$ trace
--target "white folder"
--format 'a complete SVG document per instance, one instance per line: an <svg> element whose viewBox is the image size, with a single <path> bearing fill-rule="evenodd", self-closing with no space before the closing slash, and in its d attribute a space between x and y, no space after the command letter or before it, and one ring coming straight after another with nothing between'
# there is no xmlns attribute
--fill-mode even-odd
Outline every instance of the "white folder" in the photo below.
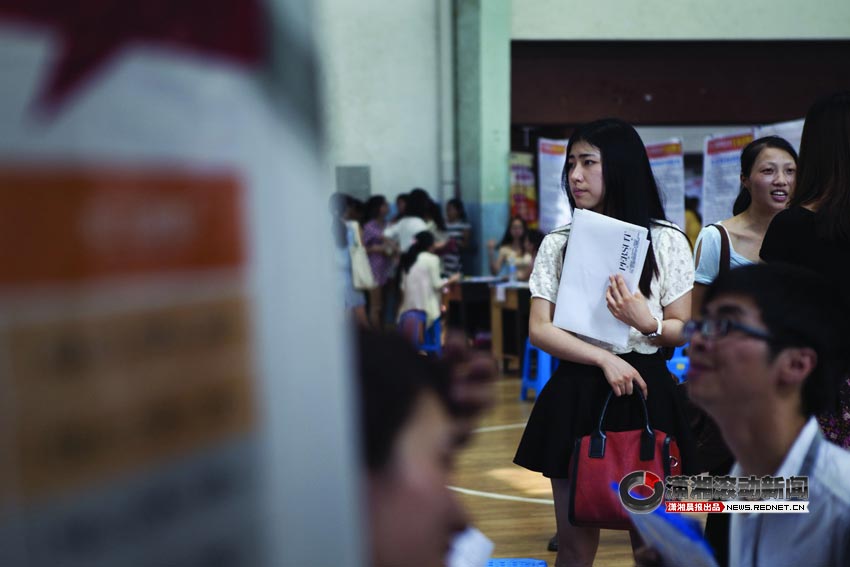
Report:
<svg viewBox="0 0 850 567"><path fill-rule="evenodd" d="M613 316L607 308L606 293L611 275L622 275L630 292L634 293L638 286L648 248L647 229L587 210L577 209L574 214L565 255L553 322L557 327L619 347L626 347L630 327Z"/></svg>
<svg viewBox="0 0 850 567"><path fill-rule="evenodd" d="M494 549L494 543L475 527L470 526L463 532L455 537L452 543L446 562L447 567L486 567L489 560Z"/></svg>

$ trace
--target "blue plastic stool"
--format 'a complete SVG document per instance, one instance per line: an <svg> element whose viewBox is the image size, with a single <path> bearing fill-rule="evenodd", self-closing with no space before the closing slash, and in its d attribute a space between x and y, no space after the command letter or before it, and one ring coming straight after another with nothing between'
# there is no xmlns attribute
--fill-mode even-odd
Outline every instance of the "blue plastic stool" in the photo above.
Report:
<svg viewBox="0 0 850 567"><path fill-rule="evenodd" d="M547 567L547 563L542 560L527 558L507 558L503 559L490 559L487 564L487 567Z"/></svg>
<svg viewBox="0 0 850 567"><path fill-rule="evenodd" d="M687 372L689 369L689 357L684 355L684 351L688 344L675 348L673 357L667 361L668 370L678 379L679 383L685 382Z"/></svg>
<svg viewBox="0 0 850 567"><path fill-rule="evenodd" d="M524 354L521 380L520 401L527 401L527 392L529 388L536 390L534 395L538 396L552 375L558 364L558 360L547 353L533 346L527 337ZM536 364L535 375L531 377L531 355L536 354Z"/></svg>
<svg viewBox="0 0 850 567"><path fill-rule="evenodd" d="M438 356L442 354L441 335L441 323L439 317L429 328L425 328L427 317L424 311L418 310L408 310L400 315L398 323L398 327L402 334L412 342L417 350L434 353Z"/></svg>

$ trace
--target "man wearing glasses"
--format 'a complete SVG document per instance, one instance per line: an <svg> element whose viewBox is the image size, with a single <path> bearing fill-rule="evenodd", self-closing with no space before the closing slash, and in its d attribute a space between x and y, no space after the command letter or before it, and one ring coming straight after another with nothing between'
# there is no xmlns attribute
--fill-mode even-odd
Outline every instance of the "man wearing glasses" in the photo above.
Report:
<svg viewBox="0 0 850 567"><path fill-rule="evenodd" d="M848 370L848 314L839 306L845 294L831 288L820 277L798 268L773 264L741 267L719 277L707 291L701 320L686 323L684 332L690 343L689 397L715 419L736 460L730 476L783 477L808 476L809 514L736 514L731 517L729 564L739 566L850 565L850 453L824 440L814 415L834 406L840 380Z"/></svg>

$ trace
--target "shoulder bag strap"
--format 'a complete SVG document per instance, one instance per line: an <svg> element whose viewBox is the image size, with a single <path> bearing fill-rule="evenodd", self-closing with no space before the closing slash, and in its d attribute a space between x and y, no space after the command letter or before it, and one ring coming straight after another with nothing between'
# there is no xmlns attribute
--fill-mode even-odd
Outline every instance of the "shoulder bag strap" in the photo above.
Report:
<svg viewBox="0 0 850 567"><path fill-rule="evenodd" d="M720 234L721 249L720 250L720 258L718 275L722 275L729 271L731 259L730 256L730 246L728 234L722 226L718 224L712 224L712 226L718 230Z"/></svg>
<svg viewBox="0 0 850 567"><path fill-rule="evenodd" d="M353 241L352 246L359 247L363 246L360 236L360 224L356 221L352 220L350 221L346 221L346 225L352 230L353 236Z"/></svg>

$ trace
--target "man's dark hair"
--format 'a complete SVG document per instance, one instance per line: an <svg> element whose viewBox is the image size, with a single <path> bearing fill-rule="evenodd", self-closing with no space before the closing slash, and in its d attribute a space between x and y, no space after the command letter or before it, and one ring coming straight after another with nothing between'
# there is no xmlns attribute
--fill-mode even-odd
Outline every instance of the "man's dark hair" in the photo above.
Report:
<svg viewBox="0 0 850 567"><path fill-rule="evenodd" d="M418 355L414 347L398 334L359 330L357 336L357 369L360 398L360 426L362 437L362 457L369 471L377 472L384 468L390 461L397 437L411 417L417 402L424 393L431 392L437 395L448 411L452 410L449 398L449 375L447 367L440 362Z"/></svg>
<svg viewBox="0 0 850 567"><path fill-rule="evenodd" d="M806 415L835 410L840 383L848 368L848 341L845 327L847 323L847 309L837 289L819 275L807 269L779 263L743 266L723 273L707 288L703 305L722 295L739 295L752 299L760 311L760 316L773 340L770 344L773 357L787 347L811 347L817 354L817 365L804 382L802 392L802 412Z"/></svg>

